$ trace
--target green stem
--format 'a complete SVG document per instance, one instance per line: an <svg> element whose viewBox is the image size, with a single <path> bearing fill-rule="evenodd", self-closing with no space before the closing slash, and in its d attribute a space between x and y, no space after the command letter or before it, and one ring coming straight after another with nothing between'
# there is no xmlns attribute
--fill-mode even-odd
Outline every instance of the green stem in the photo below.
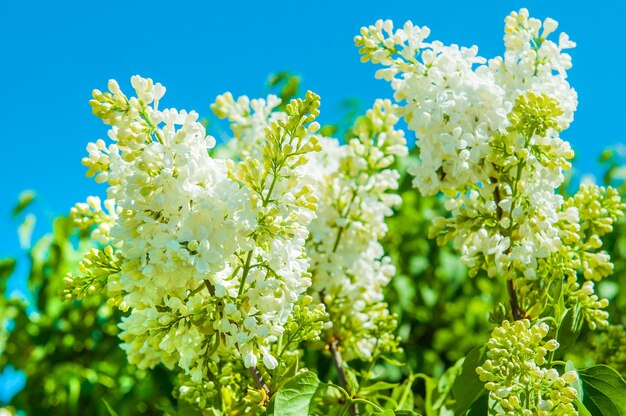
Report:
<svg viewBox="0 0 626 416"><path fill-rule="evenodd" d="M338 230L337 236L334 243L332 251L333 253L336 252L337 249L343 232L345 228L346 227L340 227Z"/></svg>
<svg viewBox="0 0 626 416"><path fill-rule="evenodd" d="M351 402L348 400L344 405L342 408L342 409L338 416L344 416L350 407L351 406Z"/></svg>
<svg viewBox="0 0 626 416"><path fill-rule="evenodd" d="M384 412L384 409L379 406L376 404L368 400L360 398L353 398L352 400L351 398L352 405L356 404L357 403L362 403L374 407L377 412Z"/></svg>
<svg viewBox="0 0 626 416"><path fill-rule="evenodd" d="M267 207L271 199L271 195L276 184L278 176L278 174L282 168L283 165L286 159L282 159L284 160L274 169L272 169L272 181L269 186L267 195L263 198L262 203L262 207Z"/></svg>
<svg viewBox="0 0 626 416"><path fill-rule="evenodd" d="M353 189L352 195L348 203L345 208L345 212L340 214L340 219L347 219L357 195L357 189ZM332 253L336 252L340 242L344 230L348 227L342 226L338 228L338 232L333 246Z"/></svg>
<svg viewBox="0 0 626 416"><path fill-rule="evenodd" d="M140 114L140 115L154 133L159 143L163 144L164 142L158 131L156 127L151 121L147 114L146 113L144 109Z"/></svg>
<svg viewBox="0 0 626 416"><path fill-rule="evenodd" d="M206 287L206 283L202 283L196 288L192 290L189 294L189 296L192 296L198 293Z"/></svg>
<svg viewBox="0 0 626 416"><path fill-rule="evenodd" d="M402 407L412 391L412 387L414 380L423 374L419 374L417 375L411 375L409 376L409 380L410 380L403 392L397 404L398 404L398 408L402 408Z"/></svg>
<svg viewBox="0 0 626 416"><path fill-rule="evenodd" d="M512 227L513 221L513 211L516 205L516 201L517 191L518 184L521 179L522 172L525 165L525 161L522 161L517 165L516 178L513 185L511 199L512 199L511 206L509 214L510 223L509 227Z"/></svg>
<svg viewBox="0 0 626 416"><path fill-rule="evenodd" d="M512 315L514 320L520 320L525 315L519 304L515 287L514 280L510 277L507 281L507 289ZM510 229L513 227L513 221L512 214L515 203L515 199L517 184L521 176L521 172L523 165L519 163L517 173L517 178L514 184L514 188L512 191L512 198L511 209L509 213L510 224L509 225L509 239L511 235ZM498 205L501 201L501 197L497 178L490 178L491 183L495 185L494 193L494 202L496 203L498 220L501 220L503 213L502 208ZM511 252L511 244L507 251L507 252ZM509 263L509 270L511 266Z"/></svg>
<svg viewBox="0 0 626 416"><path fill-rule="evenodd" d="M372 369L376 362L377 351L379 343L380 338L377 338L376 341L374 348L372 350L372 358L368 364L367 368L366 368L365 372L363 372L358 385L357 395L360 394L361 388L364 383L365 383L366 379L369 380L369 374L371 373Z"/></svg>
<svg viewBox="0 0 626 416"><path fill-rule="evenodd" d="M426 409L426 416L433 416L432 399L432 391L429 385L431 380L431 377L423 373L419 373L413 376L415 380L420 378L424 380L425 392L425 396L424 400Z"/></svg>
<svg viewBox="0 0 626 416"><path fill-rule="evenodd" d="M243 291L245 284L246 279L249 273L251 260L253 254L253 250L250 250L247 256L245 265L243 267L243 271L240 285L238 293L237 298L240 298L243 293Z"/></svg>
<svg viewBox="0 0 626 416"><path fill-rule="evenodd" d="M558 339L559 334L561 325L562 323L562 319L557 323L556 319L552 317L548 317L553 319L555 323L556 327L554 339ZM548 368L552 368L554 357L556 350L552 350L554 351L550 351L548 361L547 359L547 364Z"/></svg>

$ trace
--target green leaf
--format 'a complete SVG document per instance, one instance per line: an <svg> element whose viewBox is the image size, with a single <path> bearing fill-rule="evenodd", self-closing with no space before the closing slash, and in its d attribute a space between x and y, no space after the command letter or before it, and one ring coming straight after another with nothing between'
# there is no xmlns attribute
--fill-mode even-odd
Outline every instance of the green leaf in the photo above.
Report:
<svg viewBox="0 0 626 416"><path fill-rule="evenodd" d="M118 415L112 408L107 401L103 398L101 399L104 404L106 408L109 413L110 416L118 416Z"/></svg>
<svg viewBox="0 0 626 416"><path fill-rule="evenodd" d="M22 191L18 197L18 203L14 208L12 212L12 216L15 217L17 216L33 202L35 198L35 192L31 190Z"/></svg>
<svg viewBox="0 0 626 416"><path fill-rule="evenodd" d="M388 409L382 412L376 412L370 414L373 416L394 416L398 413L396 413L392 410Z"/></svg>
<svg viewBox="0 0 626 416"><path fill-rule="evenodd" d="M476 347L468 353L463 362L461 373L456 379L452 388L452 394L456 401L456 406L455 415L465 414L470 408L475 400L485 391L483 383L476 372L476 368L484 363L486 359L486 351L485 347Z"/></svg>
<svg viewBox="0 0 626 416"><path fill-rule="evenodd" d="M175 408L169 403L165 404L159 404L155 405L155 408L163 413L163 415L170 416L177 416L177 413Z"/></svg>
<svg viewBox="0 0 626 416"><path fill-rule="evenodd" d="M403 367L407 364L404 362L402 362L391 357L385 355L381 355L380 358L386 362L394 366L399 367Z"/></svg>
<svg viewBox="0 0 626 416"><path fill-rule="evenodd" d="M383 412L378 412L370 413L371 416L420 416L419 414L413 411L407 410L392 410L388 409Z"/></svg>
<svg viewBox="0 0 626 416"><path fill-rule="evenodd" d="M319 386L320 382L316 374L310 371L306 371L295 376L288 380L276 393L273 398L273 416L307 416L309 413L309 408Z"/></svg>
<svg viewBox="0 0 626 416"><path fill-rule="evenodd" d="M330 125L325 125L320 128L319 134L323 136L333 136L338 130L338 126L333 124L328 124Z"/></svg>
<svg viewBox="0 0 626 416"><path fill-rule="evenodd" d="M412 390L413 384L418 377L414 375L410 375L403 383L394 388L391 394L391 399L397 402L397 410L409 410L414 408L414 396Z"/></svg>
<svg viewBox="0 0 626 416"><path fill-rule="evenodd" d="M78 377L71 377L68 381L68 387L69 391L68 398L68 404L70 405L71 409L75 411L78 410L78 404L80 397L81 385L80 381Z"/></svg>
<svg viewBox="0 0 626 416"><path fill-rule="evenodd" d="M281 91L280 96L283 101L287 101L293 98L297 95L299 87L299 81L300 83L299 77L295 76L290 76L287 80Z"/></svg>
<svg viewBox="0 0 626 416"><path fill-rule="evenodd" d="M599 161L601 163L605 162L613 157L613 150L610 148L606 148L608 149L603 150L600 156Z"/></svg>
<svg viewBox="0 0 626 416"><path fill-rule="evenodd" d="M13 258L2 258L4 259L0 259L0 281L3 281L9 278L13 272L16 266L16 260Z"/></svg>
<svg viewBox="0 0 626 416"><path fill-rule="evenodd" d="M610 367L605 365L598 365L579 371L579 375L582 381L584 393L583 403L586 408L592 415L603 416L621 416L626 415L626 381L621 377L617 371Z"/></svg>
<svg viewBox="0 0 626 416"><path fill-rule="evenodd" d="M567 310L567 311L561 322L558 332L557 340L559 344L559 347L556 353L556 357L562 357L564 353L574 345L579 337L583 326L583 322L581 312L579 308L572 308Z"/></svg>
<svg viewBox="0 0 626 416"><path fill-rule="evenodd" d="M72 224L70 219L66 217L59 217L54 220L53 225L53 230L54 240L59 246L63 246L68 239L70 234L71 234L71 230Z"/></svg>
<svg viewBox="0 0 626 416"><path fill-rule="evenodd" d="M298 359L294 359L290 364L284 371L280 376L279 380L281 380L281 381L278 385L274 385L276 389L280 389L283 383L295 376L298 371L299 367L300 364Z"/></svg>
<svg viewBox="0 0 626 416"><path fill-rule="evenodd" d="M471 405L466 414L468 416L483 416L488 414L489 400L489 394L485 391L486 392L478 396Z"/></svg>
<svg viewBox="0 0 626 416"><path fill-rule="evenodd" d="M359 389L360 393L370 393L382 390L385 390L392 389L398 386L398 383L390 383L382 381L378 381L370 385L363 387Z"/></svg>
<svg viewBox="0 0 626 416"><path fill-rule="evenodd" d="M617 297L620 292L620 285L614 281L607 280L601 281L598 285L598 294L601 298L605 298L611 301Z"/></svg>
<svg viewBox="0 0 626 416"><path fill-rule="evenodd" d="M298 94L300 83L300 77L289 72L284 72L270 75L267 82L268 87L273 90L279 90L278 93L282 102L281 106L284 106Z"/></svg>
<svg viewBox="0 0 626 416"><path fill-rule="evenodd" d="M589 411L580 400L576 399L573 402L578 412L579 416L592 416L590 412Z"/></svg>

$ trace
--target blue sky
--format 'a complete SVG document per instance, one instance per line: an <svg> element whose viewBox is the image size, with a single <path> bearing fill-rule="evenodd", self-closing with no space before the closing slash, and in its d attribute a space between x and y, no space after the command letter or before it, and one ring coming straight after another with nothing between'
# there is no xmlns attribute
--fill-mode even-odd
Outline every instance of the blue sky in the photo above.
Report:
<svg viewBox="0 0 626 416"><path fill-rule="evenodd" d="M18 254L16 223L10 219L10 210L19 192L28 188L37 191L38 235L46 231L53 216L67 212L72 205L92 194L103 194L104 189L85 177L85 169L80 162L87 142L106 137L106 128L92 115L88 102L92 88L106 89L107 79L114 78L127 87L130 76L137 73L163 83L169 89L162 105L195 110L206 117L215 96L229 89L235 95L263 96L268 92L263 88L269 74L286 69L302 76L303 86L322 95L321 123L337 121L339 103L347 98L358 98L366 108L377 97L391 97L388 84L374 79L375 66L361 64L352 40L361 26L370 24L379 18L389 18L400 24L407 20L431 27L432 38L464 45L478 44L481 55L489 57L502 53L503 18L512 10L527 7L535 18L554 17L579 46L571 52L574 64L569 80L578 91L580 103L574 124L563 136L571 141L578 154L577 165L582 172L597 172L596 159L603 148L624 141L622 106L626 88L623 82L625 1L606 2L536 1L435 2L413 1L317 1L308 3L291 1L205 2L114 1L84 1L0 1L0 114L4 149L0 154L0 257Z"/></svg>

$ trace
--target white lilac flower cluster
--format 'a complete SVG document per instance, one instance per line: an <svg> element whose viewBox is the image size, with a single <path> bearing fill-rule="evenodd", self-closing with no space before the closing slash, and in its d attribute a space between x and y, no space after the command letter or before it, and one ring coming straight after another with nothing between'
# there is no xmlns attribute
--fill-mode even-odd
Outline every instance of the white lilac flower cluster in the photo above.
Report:
<svg viewBox="0 0 626 416"><path fill-rule="evenodd" d="M309 222L313 219L316 200L300 167L306 164L310 153L319 150L316 137L319 97L309 92L304 100L291 100L282 119L268 122L264 129L254 132L262 143L259 159L245 158L238 163L208 156L216 141L207 134L196 113L157 108L166 88L135 75L131 80L137 96L128 99L114 80L109 82L109 92L94 91L91 103L94 113L111 127L109 137L114 143L107 145L101 140L88 146L89 157L83 161L97 180L108 184L106 205L110 214L103 216L96 200L77 206L73 213L74 220L87 226L95 217L104 217L106 227L98 225L102 243L110 244L102 251L116 268L114 276L104 280L112 302L130 314L120 323L122 343L131 363L147 368L162 363L171 368L178 364L196 383L203 379L209 362L240 355L246 367L255 368L260 361L269 369L278 366L270 348L280 337L296 302L311 284L305 250ZM94 273L84 273L88 284L70 284L69 291L92 287Z"/></svg>
<svg viewBox="0 0 626 416"><path fill-rule="evenodd" d="M325 152L317 154L308 167L317 173L316 194L319 198L317 218L310 225L310 238L307 245L307 252L310 257L313 283L311 290L317 293L326 307L333 324L331 336L339 341L346 352L345 359L356 356L362 359L369 359L375 351L393 349L395 320L389 313L383 299L383 290L396 272L379 241L383 238L387 231L385 218L393 214L392 207L401 202L400 196L393 192L398 186L399 173L391 166L396 158L407 154L404 132L395 128L398 118L395 114L397 107L388 100L376 100L372 109L368 110L365 116L357 120L349 135L354 136L343 146L333 139L326 139L324 143Z"/></svg>
<svg viewBox="0 0 626 416"><path fill-rule="evenodd" d="M578 415L572 403L577 397L577 391L568 384L578 381L578 374L574 371L568 371L561 375L555 369L543 367L547 364L546 356L560 347L555 339L543 341L549 331L549 327L544 323L531 325L529 320L520 320L511 323L505 320L500 327L495 328L487 345L487 359L484 364L476 369L487 390L491 399L498 404L498 409L494 414L503 416L524 415Z"/></svg>
<svg viewBox="0 0 626 416"><path fill-rule="evenodd" d="M609 274L612 269L609 256L603 251L600 237L608 232L624 207L615 191L594 186L584 187L573 197L566 200L556 191L564 182L564 171L570 168L573 151L558 135L571 124L577 104L577 95L566 80L572 59L563 51L576 45L561 33L558 43L548 39L558 25L552 18L542 22L529 16L526 8L509 15L505 21L505 56L487 60L478 56L477 47L465 48L428 40L429 29L415 26L409 22L395 32L391 21L379 21L373 26L363 28L355 40L364 60L383 65L376 76L391 82L395 98L402 106L400 113L417 136L420 164L413 170L415 186L426 195L444 194L450 218L436 218L429 233L440 245L452 243L473 276L481 269L489 276L506 279L513 324L505 321L493 333L488 345L488 361L477 370L502 414L577 414L572 404L577 392L566 384L577 379L574 373L558 374L545 359L547 352L558 349L557 341L541 342L548 332L547 324L530 324L526 318L538 319L547 309L550 302L560 302L586 321L591 329L608 325L607 301L594 294L593 282Z"/></svg>
<svg viewBox="0 0 626 416"><path fill-rule="evenodd" d="M558 120L561 129L567 128L577 104L576 93L566 81L566 70L571 67L570 57L562 51L576 45L563 33L557 45L546 37L556 29L556 21L547 18L543 25L536 19L529 19L527 10L523 9L518 13L513 13L506 18L504 58L498 57L489 61L479 56L477 47L466 48L455 45L445 45L438 41L426 42L431 30L426 27L418 27L407 21L402 29L394 31L392 21L378 21L375 26L363 28L355 40L364 60L385 66L376 75L391 82L397 102L405 101L402 112L411 130L415 131L419 140L417 144L422 154L421 166L415 170L415 183L424 194L433 194L442 191L455 195L469 184L488 183L491 172L482 163L491 151L489 143L495 133L504 130L509 123L507 117L518 96L530 91L546 94L554 98L565 111Z"/></svg>
<svg viewBox="0 0 626 416"><path fill-rule="evenodd" d="M576 105L576 94L566 80L566 71L571 65L569 56L562 51L575 45L563 34L557 44L546 38L556 27L556 22L548 18L543 24L523 10L506 18L504 56L487 61L478 56L477 47L465 48L436 41L428 42L429 29L407 23L395 32L390 21L378 21L375 26L363 28L356 40L364 59L385 65L376 75L391 81L397 102L405 101L402 111L410 129L416 132L421 163L413 172L415 185L425 194L445 193L449 198L446 206L453 214L452 219L435 221L432 236L440 236L441 244L452 240L473 273L482 267L492 276L514 276L517 271L530 278L534 275L538 260L557 249L561 245L556 224L562 199L554 190L564 181L563 169L568 169L573 153L568 143L561 140L557 133L570 125Z"/></svg>
<svg viewBox="0 0 626 416"><path fill-rule="evenodd" d="M313 284L309 291L325 307L333 327L327 337L337 339L342 345L346 359L357 357L368 359L376 349L394 349L395 339L392 333L395 320L389 313L383 301L383 289L395 272L379 241L388 232L384 219L392 213L392 207L402 201L397 194L390 192L398 187L399 173L391 167L397 156L407 155L404 132L395 129L397 107L388 100L378 100L365 116L357 120L350 133L353 138L343 145L335 138L319 137L323 151L315 154L304 168L315 181L311 185L318 200L317 216L309 226L310 235L306 247ZM229 156L237 158L258 157L260 153L258 133L274 120L283 120L286 114L276 110L281 102L273 94L264 99L250 99L244 96L236 99L228 93L218 97L211 108L218 117L229 119L234 138L225 144Z"/></svg>

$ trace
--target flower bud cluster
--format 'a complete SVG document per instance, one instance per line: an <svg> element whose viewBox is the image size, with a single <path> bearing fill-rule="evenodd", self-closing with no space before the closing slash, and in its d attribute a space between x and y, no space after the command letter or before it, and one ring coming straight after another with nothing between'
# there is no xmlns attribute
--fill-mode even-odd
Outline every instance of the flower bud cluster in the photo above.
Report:
<svg viewBox="0 0 626 416"><path fill-rule="evenodd" d="M221 155L232 158L241 158L245 156L258 157L264 135L264 131L272 122L285 119L286 113L276 110L282 101L276 96L271 94L264 98L251 99L244 95L239 97L235 100L230 91L216 97L215 103L211 104L211 109L217 117L227 119L231 122L230 127L233 133L232 139L227 141L224 145L215 150Z"/></svg>
<svg viewBox="0 0 626 416"><path fill-rule="evenodd" d="M550 329L545 323L531 324L527 319L511 322L503 321L500 327L495 328L487 345L487 361L476 370L489 392L490 399L497 403L496 415L578 415L572 403L577 397L577 391L568 384L578 381L578 374L573 370L560 375L554 368L545 368L547 354L558 349L559 345L555 339L544 341Z"/></svg>
<svg viewBox="0 0 626 416"><path fill-rule="evenodd" d="M626 373L626 329L621 325L612 325L607 328L606 332L601 332L593 339L592 344L596 362L605 364L610 366L616 370L624 376Z"/></svg>
<svg viewBox="0 0 626 416"><path fill-rule="evenodd" d="M211 370L217 376L212 380L204 380L200 382L194 382L187 376L183 374L179 375L177 382L177 387L174 391L174 396L181 402L186 402L199 409L212 409L208 412L236 412L249 415L261 414L263 409L260 404L262 400L257 399L258 392L248 388L241 363L233 361L222 361L218 372L216 368Z"/></svg>
<svg viewBox="0 0 626 416"><path fill-rule="evenodd" d="M83 259L79 263L79 269L82 275L76 276L69 272L64 279L64 288L63 295L68 300L77 299L81 299L87 296L99 293L106 289L109 279L118 281L120 277L121 265L121 260L114 251L112 246L108 245L101 249L93 248L85 254Z"/></svg>
<svg viewBox="0 0 626 416"><path fill-rule="evenodd" d="M567 81L567 71L572 67L571 56L563 51L576 47L575 42L571 41L566 33L560 33L556 42L549 38L556 30L559 24L554 20L548 17L542 22L538 19L530 17L527 9L523 8L517 12L513 12L505 18L505 25L504 32L505 52L503 56L490 60L489 66L495 76L496 82L501 85L507 85L506 89L509 99L515 99L518 91L524 91L528 90L541 91L556 99L564 113L558 120L561 130L568 128L577 106L577 94Z"/></svg>
<svg viewBox="0 0 626 416"><path fill-rule="evenodd" d="M300 301L294 306L293 312L290 316L288 321L285 325L285 337L288 341L283 341L282 349L279 353L286 350L290 345L297 345L306 341L316 341L320 340L322 332L332 326L327 320L326 309L323 304L314 302L314 298L310 295L306 295L301 297Z"/></svg>
<svg viewBox="0 0 626 416"><path fill-rule="evenodd" d="M566 306L571 307L575 306L581 310L582 315L585 319L590 329L594 330L599 327L606 327L610 324L608 323L609 313L603 309L609 305L608 299L600 299L594 290L594 282L588 280L581 284L577 282L576 277L571 275L567 280L564 288L564 292L566 299Z"/></svg>
<svg viewBox="0 0 626 416"><path fill-rule="evenodd" d="M552 284L564 288L563 293L565 304L569 307L577 306L591 329L608 325L608 312L601 310L609 305L607 300L598 298L594 291L594 281L599 281L613 272L613 265L607 251L600 251L603 243L601 237L612 230L612 225L623 213L624 205L615 189L602 187L592 184L583 184L576 194L564 201L558 213L559 220L556 225L559 230L559 236L563 244L560 248L545 258L538 260L537 278L518 280L518 290L524 299L530 317L539 316L546 306L547 294Z"/></svg>
<svg viewBox="0 0 626 416"><path fill-rule="evenodd" d="M291 100L283 118L269 121L262 129L252 132L261 146L255 158L247 156L238 162L210 157L209 152L216 140L207 135L195 112L171 109L158 110L158 101L166 90L159 84L135 75L131 80L137 97L127 98L114 80L109 83L110 92L95 91L91 103L95 114L112 127L108 137L115 142L107 146L99 141L88 146L89 156L85 162L97 179L108 183L107 196L116 207L105 219L95 198L75 208L74 217L88 227L102 219L110 229L110 239L119 263L119 272L105 280L113 304L131 313L121 324L123 345L131 363L147 368L162 363L171 368L177 364L196 383L204 379L210 363L239 356L247 367L256 367L260 360L268 368L277 367L277 361L271 350L283 333L296 302L311 283L304 248L316 204L302 167L308 162L309 153L320 150L316 137L319 97L309 91L304 99ZM74 286L81 288L92 280Z"/></svg>
<svg viewBox="0 0 626 416"><path fill-rule="evenodd" d="M118 211L113 200L109 199L105 200L103 205L100 198L96 196L90 196L85 203L77 203L70 211L70 218L79 229L91 229L91 239L102 245L110 244L110 231L118 219ZM102 204L106 210L103 211Z"/></svg>
<svg viewBox="0 0 626 416"><path fill-rule="evenodd" d="M583 184L574 196L565 201L563 208L565 210L571 207L577 209L579 217L578 238L575 253L584 278L598 281L610 275L613 271L613 265L610 260L609 254L605 251L598 251L602 246L602 237L613 230L613 223L620 217L624 215L623 211L626 207L617 190L611 187L601 187L594 184Z"/></svg>

